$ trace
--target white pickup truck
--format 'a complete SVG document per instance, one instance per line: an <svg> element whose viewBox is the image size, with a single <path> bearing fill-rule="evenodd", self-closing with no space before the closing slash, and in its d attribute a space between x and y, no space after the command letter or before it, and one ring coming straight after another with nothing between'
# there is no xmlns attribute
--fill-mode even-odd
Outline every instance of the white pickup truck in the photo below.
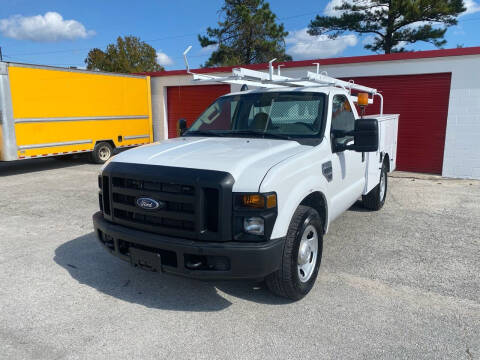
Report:
<svg viewBox="0 0 480 360"><path fill-rule="evenodd" d="M181 137L133 149L117 155L105 164L99 177L100 211L93 216L94 227L100 241L112 254L140 268L204 279L223 279L246 278L265 279L268 288L277 295L296 300L306 295L314 285L321 261L323 237L328 232L329 224L361 198L366 209L379 210L385 202L387 190L387 173L395 169L398 115L359 116L355 103L365 106L379 94L377 90L331 78L319 73L308 73L306 78L293 79L273 74L272 67L269 74L245 69L235 69L232 76L223 78L194 74L195 82L212 82L216 81L257 87L219 97L187 130L185 121L180 120ZM356 89L367 92L352 95Z"/></svg>

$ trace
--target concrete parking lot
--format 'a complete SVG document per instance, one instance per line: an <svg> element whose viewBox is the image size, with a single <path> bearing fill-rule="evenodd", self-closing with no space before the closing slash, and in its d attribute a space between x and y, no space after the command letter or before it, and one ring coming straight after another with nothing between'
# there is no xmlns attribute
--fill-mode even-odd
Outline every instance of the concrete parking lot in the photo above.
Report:
<svg viewBox="0 0 480 360"><path fill-rule="evenodd" d="M97 209L97 166L78 160L64 161L42 159L22 162L0 164L0 358L5 359L154 359L362 359L385 358L436 359L480 359L480 182L396 173L389 178L389 193L386 205L380 212L366 212L357 204L332 225L324 241L324 255L317 283L311 293L302 301L291 303L271 295L262 284L250 281L222 282L203 282L137 270L106 253L97 242L92 230L91 216Z"/></svg>

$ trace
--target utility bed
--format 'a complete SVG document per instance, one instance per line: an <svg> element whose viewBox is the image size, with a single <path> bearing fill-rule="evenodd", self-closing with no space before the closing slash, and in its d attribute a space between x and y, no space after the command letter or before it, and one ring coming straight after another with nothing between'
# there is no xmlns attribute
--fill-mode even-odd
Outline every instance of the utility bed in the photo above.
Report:
<svg viewBox="0 0 480 360"><path fill-rule="evenodd" d="M377 153L370 152L366 153L367 163L367 174L364 194L366 194L372 190L378 183L378 179L380 175L382 163L386 154L388 154L388 162L389 166L388 171L391 172L396 169L397 139L399 115L397 114L386 114L382 115L378 114L376 115L369 115L364 117L377 119L378 123L379 137L379 147Z"/></svg>

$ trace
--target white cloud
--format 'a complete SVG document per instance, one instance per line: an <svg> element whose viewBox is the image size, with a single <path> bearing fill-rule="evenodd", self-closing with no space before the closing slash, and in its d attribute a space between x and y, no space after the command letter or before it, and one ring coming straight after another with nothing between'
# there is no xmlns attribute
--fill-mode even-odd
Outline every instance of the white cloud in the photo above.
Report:
<svg viewBox="0 0 480 360"><path fill-rule="evenodd" d="M364 36L362 40L362 45L368 45L373 43L375 39L375 36L371 35L366 35L368 36Z"/></svg>
<svg viewBox="0 0 480 360"><path fill-rule="evenodd" d="M341 15L342 12L338 10L335 10L336 7L341 5L343 2L343 0L332 0L328 2L324 10L324 14L327 16L337 16Z"/></svg>
<svg viewBox="0 0 480 360"><path fill-rule="evenodd" d="M372 35L367 35L369 36L364 36L362 40L362 45L373 45L374 41L375 41L376 37ZM405 41L400 41L396 46L396 47L401 48L403 48L409 45L409 43Z"/></svg>
<svg viewBox="0 0 480 360"><path fill-rule="evenodd" d="M0 19L0 31L3 36L19 40L29 40L39 42L53 42L65 40L73 40L79 38L86 38L95 34L93 30L87 30L83 24L75 20L64 20L61 14L54 12L48 12L43 15L39 15L27 17L20 15L15 15L4 19Z"/></svg>
<svg viewBox="0 0 480 360"><path fill-rule="evenodd" d="M341 16L343 12L344 11L338 10L334 8L341 6L344 2L348 2L352 3L352 1L350 0L332 0L327 3L327 4L324 10L324 14L328 16ZM369 5L371 2L371 0L364 0L356 3L359 5ZM382 5L377 7L372 8L372 10L381 9L385 6L386 8L386 5Z"/></svg>
<svg viewBox="0 0 480 360"><path fill-rule="evenodd" d="M210 54L214 52L214 51L218 49L218 44L212 44L205 47L202 47L200 51L201 54Z"/></svg>
<svg viewBox="0 0 480 360"><path fill-rule="evenodd" d="M290 32L290 35L286 38L287 48L287 53L292 56L294 60L310 59L335 56L343 52L348 47L357 45L358 41L357 36L352 34L340 36L336 39L329 39L326 35L312 36L307 33L307 27L301 30Z"/></svg>
<svg viewBox="0 0 480 360"><path fill-rule="evenodd" d="M172 59L165 53L160 50L161 51L157 51L157 62L159 65L166 66L172 65L174 63Z"/></svg>
<svg viewBox="0 0 480 360"><path fill-rule="evenodd" d="M480 11L480 4L473 0L464 0L464 4L467 10L461 15L467 15L475 13Z"/></svg>
<svg viewBox="0 0 480 360"><path fill-rule="evenodd" d="M330 0L325 7L324 11L324 15L331 16L341 16L342 12L341 10L335 10L335 8L341 5L346 1L348 2L352 2L352 0ZM480 5L477 0L464 0L464 4L467 10L460 15L462 16L472 14L480 11ZM371 3L371 0L364 0L359 3L367 5ZM377 9L381 9L383 7L378 5Z"/></svg>

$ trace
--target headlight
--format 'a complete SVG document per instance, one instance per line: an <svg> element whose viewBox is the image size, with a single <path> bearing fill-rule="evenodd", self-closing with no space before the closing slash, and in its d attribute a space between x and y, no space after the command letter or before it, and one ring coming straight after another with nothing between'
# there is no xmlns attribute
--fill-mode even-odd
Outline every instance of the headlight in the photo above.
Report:
<svg viewBox="0 0 480 360"><path fill-rule="evenodd" d="M234 193L233 202L233 236L235 241L250 241L255 242L268 240L272 233L277 214L277 195L272 191L267 193Z"/></svg>
<svg viewBox="0 0 480 360"><path fill-rule="evenodd" d="M244 218L244 231L247 233L255 235L264 235L264 219L261 217L247 217L249 218Z"/></svg>

